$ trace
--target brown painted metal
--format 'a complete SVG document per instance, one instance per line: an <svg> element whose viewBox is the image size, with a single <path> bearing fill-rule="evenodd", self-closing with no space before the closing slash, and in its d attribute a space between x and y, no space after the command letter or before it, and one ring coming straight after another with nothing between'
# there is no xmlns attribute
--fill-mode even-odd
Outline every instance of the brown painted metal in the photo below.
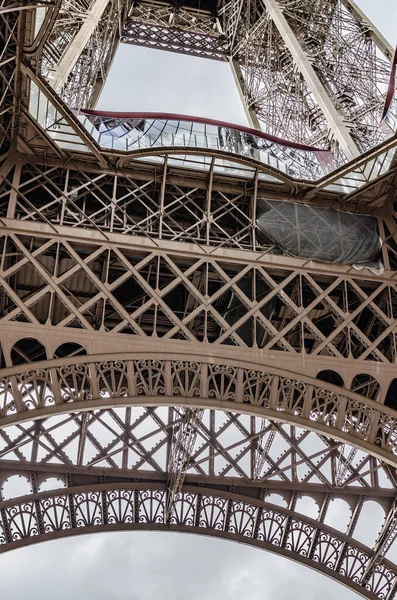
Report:
<svg viewBox="0 0 397 600"><path fill-rule="evenodd" d="M32 5L18 3L13 11L0 11L0 35L5 49L0 58L0 552L39 541L85 532L142 528L204 533L245 542L287 556L332 577L369 599L392 600L396 591L397 567L390 562L390 548L396 536L396 402L394 386L396 357L397 237L395 137L317 182L296 180L258 161L209 149L176 148L126 153L101 149L69 108L72 102L93 101L109 68L118 34L100 24L96 35L104 54L98 58L91 40L60 98L51 88L39 66L56 64L60 30L68 17L61 2L49 6L36 37ZM377 216L385 268L382 276L346 265L320 263L285 255L259 238L254 216L258 197L282 198ZM45 97L71 135L70 148L61 145L43 129L30 106L30 89ZM359 542L360 523L369 501L376 502L387 516L371 549ZM199 32L204 55L223 53L213 16L198 12ZM351 515L346 529L329 526L332 501L347 504ZM192 50L192 12L179 12L179 42ZM130 14L137 30L171 15L163 4L156 13ZM12 483L19 474L26 483L25 495L16 498ZM105 19L127 18L111 1ZM79 3L72 1L69 15L78 13ZM92 70L83 70L88 55L92 60ZM312 502L312 509L305 513L305 500Z"/></svg>

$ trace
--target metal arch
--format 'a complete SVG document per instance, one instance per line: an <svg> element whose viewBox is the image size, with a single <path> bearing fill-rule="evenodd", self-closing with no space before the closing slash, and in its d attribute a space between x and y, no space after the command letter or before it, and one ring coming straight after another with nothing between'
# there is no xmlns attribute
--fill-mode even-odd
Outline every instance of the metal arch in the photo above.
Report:
<svg viewBox="0 0 397 600"><path fill-rule="evenodd" d="M241 485L257 498L246 503L257 507L263 492L264 468L282 474L280 484L265 480L268 488L284 490L289 496L289 512L284 530L281 545L287 545L299 517L294 509L300 492L319 494L321 508L311 539L307 561L314 559L325 528L317 526L324 520L329 499L341 489L350 498L353 515L346 538L341 540L335 565L338 576L354 578L356 565L360 569L358 586L372 597L394 596L395 576L388 571L384 553L396 536L395 477L391 468L369 454L357 468L353 465L354 451L343 453L335 437L395 464L396 413L382 406L387 386L394 374L395 342L395 216L390 209L394 191L393 161L395 138L315 187L307 182L263 184L262 190L283 194L296 193L300 202L308 189L322 195L318 202L336 203L345 210L352 199L354 209L374 210L383 229L385 273L383 277L354 272L347 266L319 265L283 256L259 254L253 233L252 214L239 211L233 224L242 219L248 236L242 240L237 233L223 230L215 240L211 237L212 189L223 193L222 218L232 215L239 198L257 197L260 167L252 169L252 180L224 177L218 189L213 164L200 182L208 209L194 214L188 226L198 229L197 237L180 237L185 225L166 210L165 195L168 191L179 208L186 204L192 189L181 191L182 182L200 178L196 173L174 169L168 156L155 167L133 160L119 165L94 144L90 151L60 153L29 114L12 110L25 104L30 67L20 74L22 43L18 30L32 41L30 10L0 15L1 36L6 22L12 24L3 63L11 75L1 81L2 98L6 98L2 135L20 151L1 166L6 179L2 188L1 221L4 246L0 267L1 358L11 364L13 341L27 336L42 340L47 350L56 350L55 339L65 343L75 338L93 354L100 346L107 358L92 356L6 369L0 398L4 419L16 419L20 435L15 442L9 437L3 455L15 450L16 461L0 460L0 480L7 468L14 474L28 468L31 482L36 481L35 468L63 473L71 491L74 473L92 479L99 471L83 464L85 448L90 442L110 466L114 464L114 447L104 447L89 427L99 413L91 407L126 406L131 400L152 403L143 414L156 413L155 404L174 405L178 421L183 415L180 403L193 408L198 401L237 412L273 416L273 421L258 432L263 444L243 432L244 443L251 443L251 479L218 441L215 451L227 457L227 467L210 482L223 488L220 495L235 484L240 503L245 501ZM221 345L226 336L214 329L219 343L201 343L200 335L209 330L207 316L203 328L189 321L189 312L202 311L221 322L222 312L204 288L211 278L185 281L171 258L176 255L184 261L205 261L216 268L219 288L215 295L232 290L247 309L269 328L283 350L251 348L240 338L238 347ZM156 314L165 311L159 322L170 338L178 327L188 339L160 340L156 328L148 335L140 324L144 307L132 308L115 293L126 266L107 269L112 251L122 260L121 247L150 263L156 251L157 274L163 259L173 270L171 286L182 280L188 292L186 312L181 316L176 305L167 308L159 285L132 269ZM208 484L210 478L202 474L193 435L182 429L182 445L169 436L168 457L176 456L178 467L158 467L150 450L137 459L154 469L151 480L160 482L166 496ZM373 551L357 560L349 545L364 501L372 494L389 513ZM112 45L105 46L106 28L99 30L97 40L106 55L99 56L91 44L87 51L95 59L91 73L84 70L84 56L71 78L67 98L71 101L81 89L92 99L109 67L109 59L117 43L117 31L111 22ZM272 323L238 284L248 263L262 269L274 295L279 294L284 305ZM344 369L346 389L358 373L381 374L379 402L314 380L320 368ZM82 413L68 414L78 431L70 436L79 445L75 462L69 459L63 441L47 445L52 433L40 418L27 425L35 416L80 409ZM119 180L125 176L139 200L146 199L144 224L126 223L106 184L100 182L110 174L114 198L120 198ZM293 431L311 425L334 462L334 482L328 482L315 454L308 457ZM325 336L317 326L317 317L298 301L287 281L305 278L324 304L320 313L333 321ZM267 462L271 460L273 432L282 435L293 457L293 482L283 479L283 467ZM76 130L76 137L83 144L90 139L55 94L55 105ZM34 501L32 522L41 536L46 534L39 496ZM109 527L108 493L97 485L103 527ZM140 469L129 469L123 451L123 469L109 468L102 477L130 477ZM312 357L293 328L297 323L303 339L306 326L319 354ZM53 246L69 255L66 271L45 251ZM61 464L41 464L38 452L45 444ZM301 462L319 482L297 481L296 468ZM129 405L117 442L129 444ZM334 292L337 286L353 286L353 309L346 303L347 293L340 292L336 303ZM175 385L175 370L185 370L188 355L196 367ZM99 268L77 249L84 244L93 258L108 253ZM386 490L376 484L380 463L392 485ZM229 536L233 515L233 498L227 497L225 520ZM6 506L1 504L5 538L13 539ZM31 190L50 193L44 207L32 201ZM73 493L67 495L71 524L78 529ZM113 306L111 317L117 321L115 332L104 320L106 302ZM366 325L354 322L359 311L368 308L372 314ZM274 366L277 360L288 359L295 376ZM60 328L52 304L60 301L68 309L61 314ZM100 200L100 208L83 207L85 195ZM151 362L159 340L165 352L156 365ZM227 420L241 431L240 415L228 413ZM63 186L52 187L56 169L60 169ZM236 326L222 322L225 330L235 340ZM197 477L186 472L186 463L195 463ZM31 461L24 460L24 450L31 441ZM112 360L115 344L126 352ZM146 169L146 177L137 184L134 176ZM139 356L130 356L131 343L140 349ZM173 499L167 519L178 513ZM149 199L145 186L148 179L154 184ZM391 296L377 299L377 286ZM84 200L76 200L76 182L76 178ZM84 279L82 302L79 295L79 278ZM238 265L233 273L224 268L225 263ZM238 477L227 477L236 464ZM272 354L273 367L263 368ZM110 219L121 218L119 230ZM117 408L104 411L114 418ZM119 333L126 323L129 335ZM140 439L134 439L134 448L140 449ZM317 131L327 131L323 120ZM305 519L305 533L312 525ZM206 424L197 423L202 433ZM5 426L0 435L8 437ZM138 361L146 365L139 371ZM115 493L117 485L108 486Z"/></svg>
<svg viewBox="0 0 397 600"><path fill-rule="evenodd" d="M22 502L15 499L0 502L0 553L16 548L47 540L98 531L143 530L177 531L210 535L244 543L282 555L314 569L342 583L365 598L391 600L394 594L397 577L397 565L384 559L372 572L366 574L366 567L374 556L374 551L322 523L289 510L236 494L201 488L184 486L175 504L175 509L171 519L167 521L166 514L167 493L165 484L153 484L141 482L133 484L117 484L75 487L25 496Z"/></svg>
<svg viewBox="0 0 397 600"><path fill-rule="evenodd" d="M288 423L343 441L385 461L390 465L397 466L397 440L395 434L397 418L393 410L352 392L303 375L253 362L237 361L229 358L214 360L196 353L190 359L187 355L156 352L152 352L146 357L142 349L138 354L122 355L88 357L84 356L45 363L1 370L0 390L1 410L0 427L67 413L129 406L183 406L200 409L205 408L236 412Z"/></svg>

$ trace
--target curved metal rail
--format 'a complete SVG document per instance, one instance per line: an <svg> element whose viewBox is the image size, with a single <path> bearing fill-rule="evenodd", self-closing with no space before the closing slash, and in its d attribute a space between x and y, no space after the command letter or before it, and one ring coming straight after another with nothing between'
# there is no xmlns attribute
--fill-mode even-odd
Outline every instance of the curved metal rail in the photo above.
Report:
<svg viewBox="0 0 397 600"><path fill-rule="evenodd" d="M310 567L342 583L365 598L391 600L394 594L397 578L397 565L385 560L380 564L373 565L374 551L334 529L296 512L236 494L185 486L175 504L175 512L167 522L166 515L167 491L165 485L142 483L129 484L71 487L67 489L34 494L23 498L0 502L0 553L5 551L43 541L67 536L101 531L140 530L176 531L208 535L240 542L273 552Z"/></svg>
<svg viewBox="0 0 397 600"><path fill-rule="evenodd" d="M67 413L128 406L183 406L231 411L288 423L329 436L352 445L397 467L397 416L393 410L358 394L310 377L257 363L246 363L232 359L218 360L198 356L186 361L182 354L172 357L155 352L145 358L142 352L138 355L115 355L109 360L106 356L88 357L84 356L38 364L36 369L29 365L2 370L0 382L0 427Z"/></svg>

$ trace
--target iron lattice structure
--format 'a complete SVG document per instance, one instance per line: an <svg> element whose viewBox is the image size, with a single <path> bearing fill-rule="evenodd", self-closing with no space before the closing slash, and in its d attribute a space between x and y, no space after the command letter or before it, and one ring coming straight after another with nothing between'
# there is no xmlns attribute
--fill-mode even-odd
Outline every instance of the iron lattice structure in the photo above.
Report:
<svg viewBox="0 0 397 600"><path fill-rule="evenodd" d="M384 103L381 86L388 80L390 47L351 2L321 2L325 20L318 20L318 3L241 2L171 5L165 3L57 1L0 3L0 101L0 552L46 539L100 530L143 529L190 531L242 541L281 554L323 572L370 599L393 599L397 586L397 566L392 559L396 535L397 395L395 378L397 315L396 135L377 126ZM272 141L249 153L230 128L228 145L200 143L191 135L134 147L103 144L90 120L73 109L94 106L120 40L231 62L252 119L263 122L269 133L326 148L331 143L337 160L356 157L336 170L324 169L312 150ZM262 198L282 199L376 216L382 243L383 273L288 256L260 237L256 223L256 202ZM364 544L359 535L373 502L385 515L373 540ZM321 90L322 106L318 105L312 84ZM345 524L339 511L344 505L348 515ZM316 166L303 177L305 163ZM393 124L393 104L386 121Z"/></svg>
<svg viewBox="0 0 397 600"><path fill-rule="evenodd" d="M191 6L182 6L148 1L132 3L122 38L123 42L229 61L234 73L251 124L270 133L299 142L333 149L337 163L343 162L344 157L351 159L373 147L393 133L394 124L379 128L382 117L384 91L389 81L390 63L394 52L381 34L372 26L354 3L349 0L327 0L325 4L319 0L301 0L293 3L274 0L224 0L216 7L207 5L204 11Z"/></svg>

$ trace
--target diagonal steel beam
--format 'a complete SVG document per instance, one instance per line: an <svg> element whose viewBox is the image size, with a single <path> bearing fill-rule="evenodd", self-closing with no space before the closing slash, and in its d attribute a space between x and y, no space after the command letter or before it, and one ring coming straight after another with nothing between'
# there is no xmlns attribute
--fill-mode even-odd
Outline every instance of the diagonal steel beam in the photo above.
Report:
<svg viewBox="0 0 397 600"><path fill-rule="evenodd" d="M309 57L300 44L283 13L281 6L277 0L261 0L264 6L270 15L293 58L295 63L305 78L312 94L327 119L328 126L334 137L340 144L348 160L351 160L358 157L360 152L355 142L347 125L344 121L342 116L337 110L330 96L313 67Z"/></svg>
<svg viewBox="0 0 397 600"><path fill-rule="evenodd" d="M72 41L68 46L60 61L51 75L52 85L56 92L61 91L67 80L70 74L80 57L91 36L92 36L108 5L110 0L94 0L93 4L84 16L84 21L80 29Z"/></svg>
<svg viewBox="0 0 397 600"><path fill-rule="evenodd" d="M172 441L168 463L168 470L169 474L168 485L168 492L166 508L166 521L168 522L172 515L173 511L184 481L186 472L189 467L197 437L198 431L204 412L204 410L185 408L182 421L178 427L174 427Z"/></svg>

